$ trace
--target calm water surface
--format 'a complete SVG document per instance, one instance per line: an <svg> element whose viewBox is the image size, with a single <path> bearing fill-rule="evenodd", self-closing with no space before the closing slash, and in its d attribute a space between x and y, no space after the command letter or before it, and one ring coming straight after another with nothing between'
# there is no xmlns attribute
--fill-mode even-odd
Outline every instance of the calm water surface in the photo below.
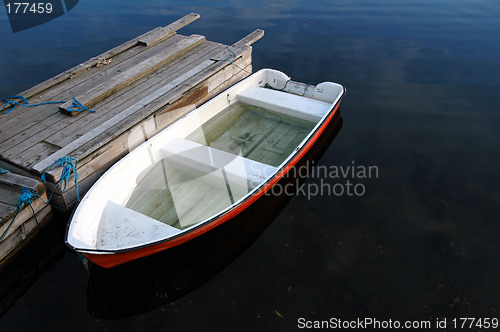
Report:
<svg viewBox="0 0 500 332"><path fill-rule="evenodd" d="M77 257L61 246L58 252L22 296L0 318L0 331L199 330L296 330L299 318L314 320L373 318L381 320L440 320L464 317L500 318L500 247L499 242L500 166L500 2L495 0L473 1L318 1L311 3L295 1L183 1L109 1L83 0L67 14L46 24L13 35L3 7L0 11L0 97L15 94L153 28L167 24L192 11L200 13L201 18L179 32L183 34L201 33L209 40L231 44L260 27L267 33L253 48L254 70L266 67L282 70L295 80L315 84L329 79L344 84L348 91L341 108L344 126L317 165L322 167L377 166L379 176L342 178L312 177L305 183L306 190L293 197L255 241L246 240L245 245L214 248L212 256L196 247L179 253L112 274L96 271L97 279L89 279ZM329 192L313 195L313 190L347 182L363 184L364 195L336 195ZM122 286L112 290L113 279Z"/></svg>

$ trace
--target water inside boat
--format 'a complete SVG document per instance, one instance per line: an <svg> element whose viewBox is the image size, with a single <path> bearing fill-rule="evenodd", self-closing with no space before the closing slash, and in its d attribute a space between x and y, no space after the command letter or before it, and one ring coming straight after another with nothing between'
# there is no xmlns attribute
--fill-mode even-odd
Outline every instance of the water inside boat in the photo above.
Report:
<svg viewBox="0 0 500 332"><path fill-rule="evenodd" d="M184 229L208 218L230 206L244 196L273 173L280 164L285 160L310 132L317 123L275 112L259 107L237 102L223 110L203 124L184 139L178 139L171 143L172 151L169 156L158 161L139 181L125 206L135 211L179 229ZM183 150L179 153L179 146L185 146Z"/></svg>
<svg viewBox="0 0 500 332"><path fill-rule="evenodd" d="M305 120L271 111L263 108L238 102L224 110L202 125L201 130L194 131L187 139L232 153L237 150L243 157L277 167L283 162L309 133L317 123Z"/></svg>

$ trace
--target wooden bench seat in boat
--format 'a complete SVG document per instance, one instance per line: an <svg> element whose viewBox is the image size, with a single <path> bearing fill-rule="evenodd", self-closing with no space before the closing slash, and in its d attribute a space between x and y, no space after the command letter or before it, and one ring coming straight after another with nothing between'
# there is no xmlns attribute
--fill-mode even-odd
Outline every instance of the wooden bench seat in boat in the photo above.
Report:
<svg viewBox="0 0 500 332"><path fill-rule="evenodd" d="M234 154L212 147L207 146L182 138L174 138L159 149L166 160L179 165L185 170L189 169L204 175L216 172L218 170L223 169L226 180L221 182L225 188L227 182L231 187L234 185L242 186L249 191L273 174L277 169L276 167L243 157L239 154Z"/></svg>
<svg viewBox="0 0 500 332"><path fill-rule="evenodd" d="M325 102L288 93L281 91L255 86L251 86L237 94L237 99L242 102L251 105L259 107L301 119L317 123L331 107L330 103Z"/></svg>

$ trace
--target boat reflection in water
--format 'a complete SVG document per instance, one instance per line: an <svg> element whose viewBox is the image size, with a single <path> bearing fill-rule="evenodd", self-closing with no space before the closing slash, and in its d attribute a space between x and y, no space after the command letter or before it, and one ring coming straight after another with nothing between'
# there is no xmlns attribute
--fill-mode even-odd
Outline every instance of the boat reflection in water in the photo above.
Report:
<svg viewBox="0 0 500 332"><path fill-rule="evenodd" d="M122 318L146 312L174 301L203 285L227 266L248 248L260 235L281 211L289 200L291 196L277 190L260 198L251 209L246 209L236 218L186 243L152 255L112 268L103 268L89 262L89 274L87 306L90 313L99 318ZM343 126L339 111L336 116L330 123L321 139L312 147L296 167L314 167L314 162L320 158ZM294 177L306 173L289 171L289 176L283 177L277 185L297 186L305 179Z"/></svg>

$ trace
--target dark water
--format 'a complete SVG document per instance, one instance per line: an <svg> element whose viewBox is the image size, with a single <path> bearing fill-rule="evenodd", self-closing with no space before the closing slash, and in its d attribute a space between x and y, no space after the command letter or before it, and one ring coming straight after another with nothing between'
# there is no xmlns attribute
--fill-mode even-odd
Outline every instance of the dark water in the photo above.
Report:
<svg viewBox="0 0 500 332"><path fill-rule="evenodd" d="M92 284L77 257L64 249L40 271L45 271L0 319L0 331L71 331L284 330L297 330L300 318L307 320L353 319L406 320L450 320L461 317L500 318L500 247L499 242L500 166L500 3L495 0L473 1L318 1L314 2L206 1L104 1L82 1L67 14L46 24L13 35L3 8L0 12L0 96L10 96L157 26L165 25L194 10L202 17L179 32L204 34L208 40L231 44L257 28L265 29L267 35L253 46L254 70L267 67L283 70L295 80L314 84L327 80L341 82L348 90L341 107L344 126L317 165L323 167L339 166L376 167L379 172L369 177L358 174L345 178L313 177L306 182L307 191L297 193L248 249L215 248L212 257L194 250L179 253L176 259L158 262L187 271L181 281L172 268L166 272L147 262L133 270L104 275ZM311 194L316 189L348 181L365 189L362 195ZM121 281L124 288L109 290L109 277ZM113 295L123 301L113 306ZM128 298L131 307L123 308ZM147 284L126 283L136 280ZM101 316L95 317L100 304Z"/></svg>

